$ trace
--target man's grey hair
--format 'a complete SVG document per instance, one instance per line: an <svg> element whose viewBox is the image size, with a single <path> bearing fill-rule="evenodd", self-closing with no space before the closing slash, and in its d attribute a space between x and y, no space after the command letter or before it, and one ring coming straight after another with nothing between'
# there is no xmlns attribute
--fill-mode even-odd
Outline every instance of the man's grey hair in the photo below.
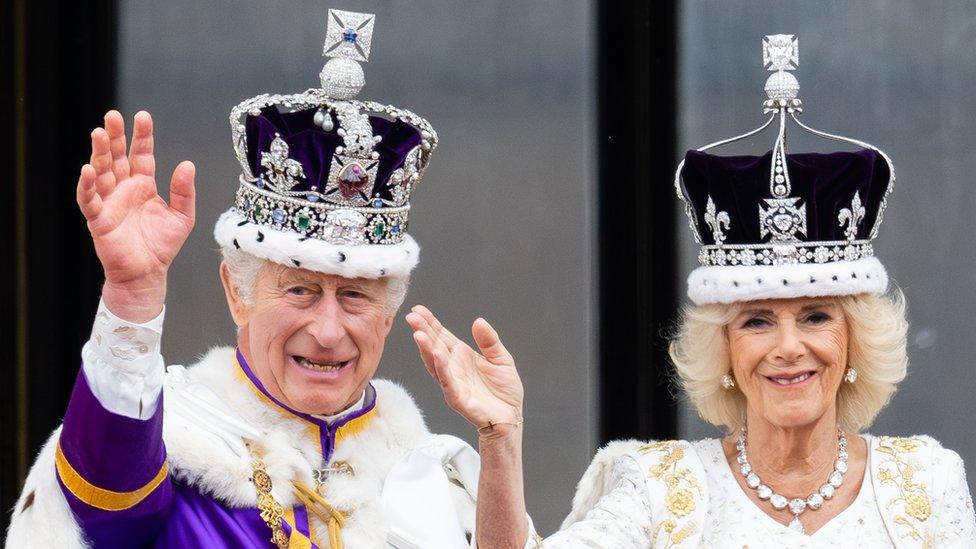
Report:
<svg viewBox="0 0 976 549"><path fill-rule="evenodd" d="M253 305L254 295L258 275L261 270L269 261L239 249L227 247L221 247L221 254L228 267L231 282L237 291L245 305L249 307ZM401 277L385 277L387 293L384 310L387 315L395 315L405 298L409 284L409 275Z"/></svg>

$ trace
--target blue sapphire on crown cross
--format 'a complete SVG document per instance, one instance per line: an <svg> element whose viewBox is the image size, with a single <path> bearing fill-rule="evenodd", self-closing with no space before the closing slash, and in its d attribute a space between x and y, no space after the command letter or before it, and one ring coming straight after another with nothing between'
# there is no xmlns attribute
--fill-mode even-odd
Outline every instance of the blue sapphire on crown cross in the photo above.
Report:
<svg viewBox="0 0 976 549"><path fill-rule="evenodd" d="M329 11L323 55L332 58L345 58L357 61L367 62L369 58L371 42L375 20L375 15L330 9Z"/></svg>

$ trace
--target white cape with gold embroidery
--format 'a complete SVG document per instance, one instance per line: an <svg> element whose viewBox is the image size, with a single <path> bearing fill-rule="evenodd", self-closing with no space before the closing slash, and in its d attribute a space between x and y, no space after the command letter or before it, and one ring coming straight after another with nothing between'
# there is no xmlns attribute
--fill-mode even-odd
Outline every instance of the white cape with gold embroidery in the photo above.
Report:
<svg viewBox="0 0 976 549"><path fill-rule="evenodd" d="M796 532L772 519L749 499L735 481L719 440L654 442L622 441L612 443L598 453L580 481L572 510L558 533L545 540L545 548L613 547L618 549L680 547L856 547L860 549L933 547L976 548L976 517L960 457L928 436L906 438L865 436L869 444L869 464L862 488L852 504L811 535Z"/></svg>

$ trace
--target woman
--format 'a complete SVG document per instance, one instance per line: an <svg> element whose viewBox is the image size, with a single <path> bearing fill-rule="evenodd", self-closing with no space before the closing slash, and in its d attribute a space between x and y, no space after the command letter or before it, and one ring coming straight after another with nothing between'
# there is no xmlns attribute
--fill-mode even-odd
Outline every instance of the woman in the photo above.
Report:
<svg viewBox="0 0 976 549"><path fill-rule="evenodd" d="M906 438L863 435L907 371L905 301L899 290L889 288L887 274L871 248L895 174L885 153L865 143L839 138L861 146L858 152L785 155L785 122L799 111L796 81L772 55L774 73L767 84L766 112L782 122L773 150L760 157L718 157L698 151L689 151L675 178L699 244L701 266L690 275L688 294L694 304L686 309L670 348L680 383L702 418L730 433L721 440L612 443L599 452L581 480L563 529L545 541L545 547L849 546L870 547L976 547L976 521L961 458L928 436ZM472 330L480 355L456 338L425 308L416 306L407 318L428 371L439 381L449 405L478 427L482 464L477 526L480 547L542 546L526 519L521 473L521 415L523 392L513 360L489 325L479 318Z"/></svg>

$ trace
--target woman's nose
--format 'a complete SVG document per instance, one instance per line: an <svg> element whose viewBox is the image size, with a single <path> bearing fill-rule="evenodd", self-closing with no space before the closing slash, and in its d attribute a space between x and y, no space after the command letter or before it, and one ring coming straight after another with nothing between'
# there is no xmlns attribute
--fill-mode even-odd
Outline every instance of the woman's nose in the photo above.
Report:
<svg viewBox="0 0 976 549"><path fill-rule="evenodd" d="M777 346L775 351L777 358L787 362L795 362L802 358L806 353L806 349L796 325L794 322L780 322L778 330L778 335Z"/></svg>

